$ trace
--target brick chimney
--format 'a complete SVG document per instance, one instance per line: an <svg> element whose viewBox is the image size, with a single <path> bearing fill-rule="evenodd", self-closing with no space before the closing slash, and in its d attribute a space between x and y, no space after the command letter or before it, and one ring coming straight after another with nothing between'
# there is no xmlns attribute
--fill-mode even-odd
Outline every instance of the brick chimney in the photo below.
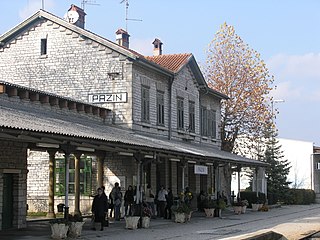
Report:
<svg viewBox="0 0 320 240"><path fill-rule="evenodd" d="M129 39L130 35L126 31L122 29L118 29L116 33L116 38L117 44L124 47L129 48Z"/></svg>
<svg viewBox="0 0 320 240"><path fill-rule="evenodd" d="M156 37L152 44L154 45L153 54L153 56L157 56L162 55L162 45L163 43L158 39Z"/></svg>
<svg viewBox="0 0 320 240"><path fill-rule="evenodd" d="M80 8L73 4L72 4L67 13L65 16L65 20L79 27L84 29L85 23L85 16L86 14L83 9Z"/></svg>

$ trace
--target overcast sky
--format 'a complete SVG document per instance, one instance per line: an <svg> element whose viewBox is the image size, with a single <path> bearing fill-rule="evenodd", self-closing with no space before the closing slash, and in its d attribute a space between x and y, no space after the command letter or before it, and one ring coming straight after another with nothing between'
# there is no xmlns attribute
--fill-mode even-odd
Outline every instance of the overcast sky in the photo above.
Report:
<svg viewBox="0 0 320 240"><path fill-rule="evenodd" d="M215 34L224 22L235 27L236 33L253 49L260 53L262 59L266 62L271 74L275 76L275 84L278 88L273 94L276 99L282 99L286 102L274 104L280 112L276 119L276 123L279 130L279 137L311 142L320 147L320 115L319 111L320 95L320 32L319 28L320 20L320 1L316 0L186 0L163 0L159 1L145 0L129 0L128 18L133 20L125 21L126 15L126 5L119 0L89 0L85 1L77 0L16 0L12 1L1 1L0 26L0 34L3 34L40 9L43 2L45 10L59 17L63 17L72 3L80 7L86 1L85 7L86 17L86 29L113 41L115 40L115 33L118 28L127 28L130 35L130 48L146 55L152 55L152 41L158 37L163 43L163 54L186 53L193 53L200 66L204 64L206 57L205 50Z"/></svg>

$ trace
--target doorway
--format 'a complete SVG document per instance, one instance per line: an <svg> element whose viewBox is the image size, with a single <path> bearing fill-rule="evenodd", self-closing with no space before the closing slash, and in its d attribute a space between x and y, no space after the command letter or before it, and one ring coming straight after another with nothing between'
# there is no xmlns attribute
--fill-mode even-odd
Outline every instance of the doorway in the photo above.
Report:
<svg viewBox="0 0 320 240"><path fill-rule="evenodd" d="M13 226L13 174L3 174L3 200L2 219L2 230L12 228Z"/></svg>

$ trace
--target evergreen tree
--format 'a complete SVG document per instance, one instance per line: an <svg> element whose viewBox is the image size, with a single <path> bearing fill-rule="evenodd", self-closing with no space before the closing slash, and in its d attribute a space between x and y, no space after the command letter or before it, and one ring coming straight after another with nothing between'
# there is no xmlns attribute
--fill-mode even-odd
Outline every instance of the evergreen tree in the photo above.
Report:
<svg viewBox="0 0 320 240"><path fill-rule="evenodd" d="M287 177L289 173L291 167L289 161L286 159L284 159L283 151L281 149L281 145L279 145L279 141L276 139L277 135L276 131L271 131L270 136L266 142L263 160L269 164L270 164L266 169L266 173L268 196L272 203L274 203L277 201L286 201L288 191L290 182L288 182Z"/></svg>

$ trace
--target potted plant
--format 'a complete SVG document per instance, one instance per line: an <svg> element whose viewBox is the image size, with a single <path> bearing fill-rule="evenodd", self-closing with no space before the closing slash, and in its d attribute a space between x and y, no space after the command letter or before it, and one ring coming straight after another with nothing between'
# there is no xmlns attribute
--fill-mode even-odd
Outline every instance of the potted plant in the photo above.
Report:
<svg viewBox="0 0 320 240"><path fill-rule="evenodd" d="M51 237L54 239L66 239L67 237L68 229L69 231L70 222L63 218L57 218L50 221L49 222L51 229L52 233Z"/></svg>
<svg viewBox="0 0 320 240"><path fill-rule="evenodd" d="M174 213L175 217L175 222L179 223L183 223L189 221L191 217L192 211L190 207L184 202L179 202L178 205L172 206L172 212Z"/></svg>
<svg viewBox="0 0 320 240"><path fill-rule="evenodd" d="M150 224L150 220L152 213L152 211L148 205L144 203L143 205L142 220L142 228L149 228Z"/></svg>
<svg viewBox="0 0 320 240"><path fill-rule="evenodd" d="M246 200L242 200L241 203L242 206L241 213L245 213L246 212L246 208L250 205L249 204L248 200L244 199Z"/></svg>
<svg viewBox="0 0 320 240"><path fill-rule="evenodd" d="M236 215L237 213L238 215L241 214L242 209L242 205L241 201L236 201L238 202L234 202L233 205L233 209Z"/></svg>
<svg viewBox="0 0 320 240"><path fill-rule="evenodd" d="M215 216L217 217L221 217L221 214L222 210L226 208L226 201L225 203L224 199L221 199L221 198L217 200L216 203L217 205L215 211Z"/></svg>
<svg viewBox="0 0 320 240"><path fill-rule="evenodd" d="M78 215L70 216L69 217L70 226L69 229L69 236L75 238L80 237L82 232L82 228L85 222L83 220L82 216L77 214Z"/></svg>
<svg viewBox="0 0 320 240"><path fill-rule="evenodd" d="M139 220L142 213L141 212L141 205L139 204L135 204L133 210L133 214L132 216L130 215L125 216L126 225L125 228L130 229L137 229L138 227Z"/></svg>
<svg viewBox="0 0 320 240"><path fill-rule="evenodd" d="M204 210L207 217L214 217L214 212L216 207L217 209L217 204L215 200L214 200L210 197L208 198L206 198L203 205L204 206Z"/></svg>

